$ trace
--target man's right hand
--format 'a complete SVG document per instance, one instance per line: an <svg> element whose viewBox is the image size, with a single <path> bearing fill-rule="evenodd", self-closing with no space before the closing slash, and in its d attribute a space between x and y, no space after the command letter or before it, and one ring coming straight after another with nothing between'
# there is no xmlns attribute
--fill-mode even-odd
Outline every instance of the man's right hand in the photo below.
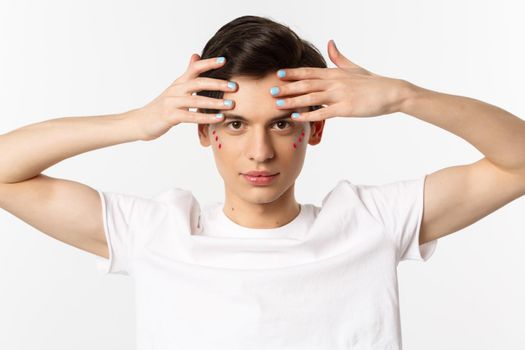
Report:
<svg viewBox="0 0 525 350"><path fill-rule="evenodd" d="M191 94L204 90L233 92L238 88L237 84L232 88L228 88L228 81L224 80L198 76L203 72L222 67L225 61L218 63L216 58L212 58L201 60L199 54L193 54L186 72L172 83L162 94L143 107L130 111L130 116L136 122L142 136L141 140L146 141L153 140L163 135L174 126L182 122L205 124L220 122L223 118L217 119L215 114L192 112L188 108L225 109L230 109L234 107L234 102L229 106L224 103L225 99L219 99Z"/></svg>

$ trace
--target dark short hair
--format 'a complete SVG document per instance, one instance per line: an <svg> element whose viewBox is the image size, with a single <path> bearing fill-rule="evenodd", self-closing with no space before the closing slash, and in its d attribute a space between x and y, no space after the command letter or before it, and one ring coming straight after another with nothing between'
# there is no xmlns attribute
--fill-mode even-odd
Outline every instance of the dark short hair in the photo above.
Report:
<svg viewBox="0 0 525 350"><path fill-rule="evenodd" d="M237 18L222 26L206 44L201 55L201 59L224 56L227 62L220 68L201 73L198 77L209 77L219 79L230 80L232 76L241 75L256 78L262 78L268 74L282 68L313 67L326 68L327 64L319 50L309 42L301 38L287 26L276 22L268 18L250 15L246 15ZM223 91L212 91L205 90L197 92L197 95L223 99ZM221 110L201 108L198 112L209 113L217 113ZM323 107L321 106L309 106L309 111L313 111Z"/></svg>

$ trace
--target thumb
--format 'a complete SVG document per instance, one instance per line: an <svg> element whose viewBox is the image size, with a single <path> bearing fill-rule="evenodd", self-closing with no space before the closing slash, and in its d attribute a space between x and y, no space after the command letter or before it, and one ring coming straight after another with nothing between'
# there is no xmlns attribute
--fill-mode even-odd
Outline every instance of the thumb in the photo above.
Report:
<svg viewBox="0 0 525 350"><path fill-rule="evenodd" d="M198 61L200 58L200 56L199 55L194 53L194 55L193 53L190 59L189 65L190 65L194 62Z"/></svg>
<svg viewBox="0 0 525 350"><path fill-rule="evenodd" d="M328 53L331 60L337 66L343 68L347 67L351 68L355 68L360 67L354 63L344 56L337 48L333 39L331 39L328 43Z"/></svg>

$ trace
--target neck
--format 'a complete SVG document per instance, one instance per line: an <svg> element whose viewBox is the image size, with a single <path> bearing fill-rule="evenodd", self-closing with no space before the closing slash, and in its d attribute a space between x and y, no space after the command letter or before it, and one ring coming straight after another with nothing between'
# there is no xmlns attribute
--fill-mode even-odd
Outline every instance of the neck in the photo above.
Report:
<svg viewBox="0 0 525 350"><path fill-rule="evenodd" d="M245 199L235 195L226 191L225 202L223 209L224 214L231 220L237 224L249 228L258 228L263 229L276 228L287 224L297 217L300 211L300 205L296 201L294 195L294 184L280 197L272 202L264 203L260 203L250 202Z"/></svg>

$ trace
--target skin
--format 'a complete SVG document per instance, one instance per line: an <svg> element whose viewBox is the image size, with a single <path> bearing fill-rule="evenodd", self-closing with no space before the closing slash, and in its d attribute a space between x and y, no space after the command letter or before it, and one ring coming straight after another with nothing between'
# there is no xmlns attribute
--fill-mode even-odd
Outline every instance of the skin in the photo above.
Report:
<svg viewBox="0 0 525 350"><path fill-rule="evenodd" d="M230 79L238 84L238 90L234 92L224 92L224 99L230 99L235 102L229 110L223 110L226 119L218 123L210 124L198 124L198 133L201 145L205 147L211 146L218 171L223 179L225 188L224 214L235 223L248 228L277 228L290 222L300 213L300 207L295 198L294 191L295 182L301 171L305 158L307 145L317 145L321 140L325 120L313 122L298 122L289 117L293 111L302 112L308 111L308 106L292 110L279 110L276 105L276 100L269 92L271 87L283 85L274 72L260 79L243 76L235 76ZM251 185L241 174L253 170L266 170L280 173L270 185ZM248 122L228 118L228 112L244 116ZM282 119L271 122L270 118L285 114Z"/></svg>

